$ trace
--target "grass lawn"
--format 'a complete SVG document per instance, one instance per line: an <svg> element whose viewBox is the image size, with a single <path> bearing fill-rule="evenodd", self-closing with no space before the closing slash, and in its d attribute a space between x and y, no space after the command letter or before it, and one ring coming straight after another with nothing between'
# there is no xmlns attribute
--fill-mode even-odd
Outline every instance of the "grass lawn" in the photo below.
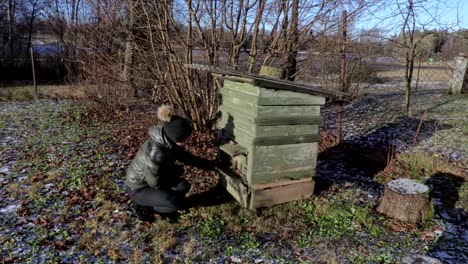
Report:
<svg viewBox="0 0 468 264"><path fill-rule="evenodd" d="M263 209L254 212L242 208L220 188L214 175L203 175L195 170L187 176L193 184L192 197L193 207L183 213L177 221L161 219L152 224L141 223L134 215L128 197L121 189L126 169L134 154L135 148L145 137L146 124L117 119L117 116L99 117L88 102L60 100L36 100L24 102L0 102L0 202L1 206L0 231L0 258L5 263L23 262L66 263L269 263L399 263L407 254L425 254L438 257L438 252L447 252L448 256L459 255L452 262L467 260L467 242L452 232L463 232L463 226L454 220L460 212L466 211L467 188L466 181L457 181L463 172L454 165L425 152L409 153L397 157L390 167L378 174L375 180L377 185L400 175L418 178L422 169L428 175L450 174L455 176L452 183L447 183L446 178L433 178L428 184L442 183L457 186L450 196L436 195L440 206L454 203L450 211L443 211L450 216L446 218L439 215L431 221L418 225L400 223L386 218L375 212L379 196L351 182L333 185L307 199ZM198 133L192 141L199 142L205 139ZM446 243L456 248L446 249ZM203 150L202 155L213 155ZM419 178L424 182L431 178Z"/></svg>
<svg viewBox="0 0 468 264"><path fill-rule="evenodd" d="M82 99L86 98L84 88L79 86L63 85L37 85L37 94L34 85L26 85L10 86L2 87L0 84L0 102L3 101L15 100L16 101L24 101L34 99L44 98L59 99Z"/></svg>

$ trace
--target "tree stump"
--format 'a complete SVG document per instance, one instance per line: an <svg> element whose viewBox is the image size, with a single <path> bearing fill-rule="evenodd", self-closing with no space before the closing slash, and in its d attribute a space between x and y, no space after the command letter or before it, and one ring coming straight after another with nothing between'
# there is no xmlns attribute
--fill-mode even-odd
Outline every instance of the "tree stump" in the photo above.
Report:
<svg viewBox="0 0 468 264"><path fill-rule="evenodd" d="M405 222L417 223L423 221L430 220L433 216L434 211L428 194L429 188L425 185L410 179L398 179L388 183L385 187L384 195L380 204L377 209L378 212L395 219Z"/></svg>

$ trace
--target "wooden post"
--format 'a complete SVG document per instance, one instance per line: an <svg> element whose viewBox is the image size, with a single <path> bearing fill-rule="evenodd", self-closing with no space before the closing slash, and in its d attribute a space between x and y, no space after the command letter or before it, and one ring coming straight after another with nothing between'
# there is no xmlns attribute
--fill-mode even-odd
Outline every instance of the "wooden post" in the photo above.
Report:
<svg viewBox="0 0 468 264"><path fill-rule="evenodd" d="M36 79L35 73L34 56L33 52L33 48L31 45L30 50L31 60L32 68L32 72L33 82L36 95L38 93Z"/></svg>
<svg viewBox="0 0 468 264"><path fill-rule="evenodd" d="M385 187L384 195L380 204L377 209L378 212L400 221L407 222L416 223L432 219L434 212L433 207L428 196L429 189L427 186L410 179L398 179L388 183Z"/></svg>

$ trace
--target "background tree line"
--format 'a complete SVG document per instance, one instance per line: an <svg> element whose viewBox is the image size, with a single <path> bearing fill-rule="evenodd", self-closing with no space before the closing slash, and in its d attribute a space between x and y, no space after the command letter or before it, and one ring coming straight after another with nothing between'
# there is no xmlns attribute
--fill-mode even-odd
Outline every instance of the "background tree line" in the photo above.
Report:
<svg viewBox="0 0 468 264"><path fill-rule="evenodd" d="M336 77L343 71L348 86L367 81L372 70L366 63L365 58L375 56L404 57L403 48L415 58L424 52L449 60L461 51L466 50L466 30L435 29L430 25L422 26L414 25L411 35L418 43L417 47L406 44L411 40L406 31L409 19L399 20L400 30L389 33L381 29L360 30L360 22L387 2L378 0L338 1L320 0L123 0L5 0L0 3L0 65L1 79L29 79L31 67L29 53L33 45L41 71L37 72L40 78L83 84L93 98L113 107L135 96L149 97L156 102L169 102L178 108L198 126L205 126L215 119L219 99L216 92L219 83L209 75L185 68L184 64L199 63L250 73L257 73L261 65L281 67L283 79L320 82L331 89L340 89ZM412 0L397 1L395 17L418 14L409 9ZM346 17L346 29L343 28L344 13ZM340 61L346 60L344 71ZM420 1L415 6L425 4Z"/></svg>

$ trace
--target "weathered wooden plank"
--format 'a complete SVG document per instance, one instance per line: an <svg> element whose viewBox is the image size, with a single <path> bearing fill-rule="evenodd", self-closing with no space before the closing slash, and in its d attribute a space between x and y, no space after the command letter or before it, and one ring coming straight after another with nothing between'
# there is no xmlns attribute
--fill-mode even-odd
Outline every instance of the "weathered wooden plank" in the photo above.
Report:
<svg viewBox="0 0 468 264"><path fill-rule="evenodd" d="M263 187L259 188L254 186L252 187L246 184L242 179L242 178L233 174L222 170L218 170L220 182L233 197L244 207L253 210L258 208L265 207L309 197L313 194L315 183L311 177L306 180L291 180L290 183L282 182L278 185L272 185L269 187Z"/></svg>
<svg viewBox="0 0 468 264"><path fill-rule="evenodd" d="M257 116L261 117L265 116L269 117L284 116L295 116L293 117L300 116L320 116L320 106L311 106L307 105L299 106L284 105L280 106L259 106L255 105L256 108L258 108L257 112Z"/></svg>
<svg viewBox="0 0 468 264"><path fill-rule="evenodd" d="M256 117L254 120L255 123L259 125L265 126L272 125L294 125L315 124L320 124L322 120L322 118L318 116L262 116L260 117Z"/></svg>
<svg viewBox="0 0 468 264"><path fill-rule="evenodd" d="M249 120L243 117L239 118L236 116L229 115L231 116L222 115L220 119L218 121L218 128L223 128L227 126L230 127L239 127L245 130L251 131L253 135L255 130L255 126L256 126L253 122L253 118Z"/></svg>
<svg viewBox="0 0 468 264"><path fill-rule="evenodd" d="M258 105L278 105L276 106L283 105L321 105L321 100L311 100L304 98L294 98L274 97L259 97L258 100Z"/></svg>
<svg viewBox="0 0 468 264"><path fill-rule="evenodd" d="M227 102L234 103L232 104L237 105L241 104L241 105L245 104L252 105L256 107L257 107L257 98L253 96L244 95L239 93L232 95L223 95L222 98L222 104L224 104Z"/></svg>
<svg viewBox="0 0 468 264"><path fill-rule="evenodd" d="M279 116L259 116L257 117L255 112L246 110L245 108L237 108L237 109L233 106L227 104L225 105L221 105L220 108L222 112L222 116L231 116L233 122L238 119L244 119L244 122L251 122L263 126L286 125L299 125L316 124L320 124L322 120L321 116L315 115L309 115L295 116L291 115Z"/></svg>
<svg viewBox="0 0 468 264"><path fill-rule="evenodd" d="M303 135L294 135L272 136L268 136L267 134L261 135L256 135L251 131L245 130L238 126L231 129L224 129L223 134L232 140L240 144L245 147L250 146L248 145L261 146L284 145L305 143L320 142L320 135L316 132L318 134L312 134L313 132Z"/></svg>
<svg viewBox="0 0 468 264"><path fill-rule="evenodd" d="M224 103L221 105L221 109L232 114L236 115L236 114L240 117L245 116L243 115L252 117L257 115L257 112L258 106L251 103L252 102L245 101L241 101L236 98L232 98L222 102Z"/></svg>
<svg viewBox="0 0 468 264"><path fill-rule="evenodd" d="M255 126L255 134L260 137L267 136L293 136L302 135L319 134L319 124L313 124L311 125L290 125L268 126Z"/></svg>
<svg viewBox="0 0 468 264"><path fill-rule="evenodd" d="M278 90L261 88L260 91L258 105L322 105L326 102L324 97L287 91Z"/></svg>
<svg viewBox="0 0 468 264"><path fill-rule="evenodd" d="M256 95L254 95L237 91L238 90L234 90L222 88L219 90L223 100L230 97L237 98L240 100L244 100L247 101L252 102L257 105L258 105L258 101L259 97Z"/></svg>
<svg viewBox="0 0 468 264"><path fill-rule="evenodd" d="M233 197L245 208L249 208L251 203L251 196L252 190L243 182L242 178L229 172L224 171L218 168L220 182Z"/></svg>
<svg viewBox="0 0 468 264"><path fill-rule="evenodd" d="M247 156L245 155L239 155L233 158L233 159L235 163L235 165L234 163L237 172L244 176L248 175L247 174Z"/></svg>
<svg viewBox="0 0 468 264"><path fill-rule="evenodd" d="M228 80L226 80L225 79L224 84L222 89L227 89L247 94L258 96L260 93L260 87L250 84L246 83L242 83Z"/></svg>
<svg viewBox="0 0 468 264"><path fill-rule="evenodd" d="M305 125L288 125L266 126L260 126L246 120L235 118L236 122L231 124L228 117L223 116L218 123L218 127L221 128L229 127L234 129L237 128L247 131L254 135L258 137L290 136L306 135L315 134L319 134L319 124Z"/></svg>
<svg viewBox="0 0 468 264"><path fill-rule="evenodd" d="M240 130L237 131L237 133L233 134L229 131L221 130L221 133L228 138L242 146L248 149L248 148L252 146L253 138L254 138L253 135L250 134Z"/></svg>
<svg viewBox="0 0 468 264"><path fill-rule="evenodd" d="M235 97L241 100L255 101L259 105L322 105L325 103L325 99L322 97L316 96L285 91L267 89L259 88L260 94L261 95L253 93L253 89L244 91L242 87L237 87L233 89L229 87L224 87L220 89L220 93L223 95L223 98L228 97Z"/></svg>
<svg viewBox="0 0 468 264"><path fill-rule="evenodd" d="M309 182L313 180L313 178L302 178L304 179L292 180L280 180L273 182L262 184L256 184L249 187L255 191L267 189L280 187L289 185L294 184Z"/></svg>
<svg viewBox="0 0 468 264"><path fill-rule="evenodd" d="M280 145L299 144L304 143L319 142L320 140L320 135L314 134L316 135L295 135L285 136L263 137L257 137L253 138L252 144L255 146L267 146Z"/></svg>
<svg viewBox="0 0 468 264"><path fill-rule="evenodd" d="M298 168L295 170L289 170L278 172L252 172L251 174L252 182L249 181L249 184L263 184L268 183L275 182L279 180L295 180L314 177L316 174L316 169L315 165L313 166ZM249 175L249 173L246 174Z"/></svg>
<svg viewBox="0 0 468 264"><path fill-rule="evenodd" d="M256 123L260 125L296 125L305 124L320 124L321 120L320 113L320 106L258 106L246 101L238 101L228 100L220 106L223 116L231 116L235 119L243 119L249 122Z"/></svg>
<svg viewBox="0 0 468 264"><path fill-rule="evenodd" d="M255 135L255 124L242 120L238 119L237 118L235 123L230 123L230 121L225 119L226 118L221 118L218 123L218 127L221 129L224 129L231 134L234 135L238 129L240 129L247 132L252 135Z"/></svg>
<svg viewBox="0 0 468 264"><path fill-rule="evenodd" d="M266 189L262 190L254 191L249 206L250 209L255 209L263 207L267 207L282 203L284 203L301 199L310 197L313 193L315 185L315 181L311 180L307 182L300 182L279 187Z"/></svg>
<svg viewBox="0 0 468 264"><path fill-rule="evenodd" d="M248 152L248 150L238 144L234 144L228 143L220 146L220 149L232 157L239 156L237 155L247 154Z"/></svg>
<svg viewBox="0 0 468 264"><path fill-rule="evenodd" d="M301 144L280 145L272 146L255 146L249 150L248 169L247 179L250 184L263 183L273 181L279 177L285 177L294 178L314 175L315 171L318 147L318 143L303 143Z"/></svg>
<svg viewBox="0 0 468 264"><path fill-rule="evenodd" d="M251 122L253 122L255 117L256 117L256 111L252 111L242 107L234 106L229 103L225 104L223 104L219 107L222 112L222 116L227 115L227 116L231 115L235 118L243 118L247 120L251 120Z"/></svg>

